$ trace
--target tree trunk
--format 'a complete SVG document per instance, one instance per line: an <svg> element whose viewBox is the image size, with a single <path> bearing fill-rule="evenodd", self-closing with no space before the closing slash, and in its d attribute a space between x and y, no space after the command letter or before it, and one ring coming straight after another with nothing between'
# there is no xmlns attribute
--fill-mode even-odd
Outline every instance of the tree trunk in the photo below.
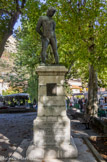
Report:
<svg viewBox="0 0 107 162"><path fill-rule="evenodd" d="M13 29L16 22L19 17L20 13L18 10L15 14L14 12L14 14L11 18L8 25L8 29L6 33L4 33L3 37L0 43L0 58L2 56L6 43L8 39L13 33Z"/></svg>
<svg viewBox="0 0 107 162"><path fill-rule="evenodd" d="M89 76L88 91L88 101L87 114L91 116L97 116L98 108L98 97L97 96L98 90L97 75L95 70L94 69L93 65L90 65L89 70Z"/></svg>
<svg viewBox="0 0 107 162"><path fill-rule="evenodd" d="M5 33L3 38L1 42L0 43L0 58L2 56L4 49L6 43L8 39L12 34L12 32L9 32Z"/></svg>

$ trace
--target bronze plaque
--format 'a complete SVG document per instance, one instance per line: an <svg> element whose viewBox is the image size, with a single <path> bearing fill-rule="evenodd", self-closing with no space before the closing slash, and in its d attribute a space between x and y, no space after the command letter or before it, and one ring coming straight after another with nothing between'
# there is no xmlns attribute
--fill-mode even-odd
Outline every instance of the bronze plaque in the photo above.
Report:
<svg viewBox="0 0 107 162"><path fill-rule="evenodd" d="M55 83L48 83L47 86L47 96L57 96L57 84Z"/></svg>

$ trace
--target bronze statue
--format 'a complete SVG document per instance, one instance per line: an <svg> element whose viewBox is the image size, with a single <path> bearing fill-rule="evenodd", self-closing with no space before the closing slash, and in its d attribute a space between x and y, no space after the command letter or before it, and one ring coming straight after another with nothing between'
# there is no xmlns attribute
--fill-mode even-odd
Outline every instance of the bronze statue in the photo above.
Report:
<svg viewBox="0 0 107 162"><path fill-rule="evenodd" d="M41 55L42 63L46 63L46 51L49 44L51 45L53 52L55 60L56 65L57 64L59 63L59 59L57 49L57 43L55 33L55 23L53 19L52 18L53 15L55 14L56 10L55 8L51 7L47 10L47 16L42 16L40 17L38 22L37 24L36 31L41 35L42 41L42 48Z"/></svg>

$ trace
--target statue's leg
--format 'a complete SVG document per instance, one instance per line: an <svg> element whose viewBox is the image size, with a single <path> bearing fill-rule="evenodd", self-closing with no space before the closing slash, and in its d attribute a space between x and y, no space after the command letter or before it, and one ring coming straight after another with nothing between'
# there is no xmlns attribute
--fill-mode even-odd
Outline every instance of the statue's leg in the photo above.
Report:
<svg viewBox="0 0 107 162"><path fill-rule="evenodd" d="M59 58L57 50L57 43L55 38L51 38L50 41L50 43L52 47L54 55L56 65L57 64L59 63Z"/></svg>
<svg viewBox="0 0 107 162"><path fill-rule="evenodd" d="M42 63L45 63L46 59L46 52L49 42L46 38L42 38L42 48L41 55Z"/></svg>

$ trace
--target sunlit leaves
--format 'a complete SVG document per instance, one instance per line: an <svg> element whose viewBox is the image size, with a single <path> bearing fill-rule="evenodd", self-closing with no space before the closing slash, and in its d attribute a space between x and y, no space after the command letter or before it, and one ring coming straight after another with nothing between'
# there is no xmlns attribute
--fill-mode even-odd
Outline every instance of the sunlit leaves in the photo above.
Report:
<svg viewBox="0 0 107 162"><path fill-rule="evenodd" d="M56 34L57 40L58 50L60 61L60 63L64 65L69 68L73 62L75 62L73 68L79 78L84 75L84 78L88 79L88 65L93 64L98 73L105 69L106 65L107 41L107 15L106 17L107 6L106 2L99 0L78 0L80 1L74 0L73 1L67 0L47 0L44 4L39 1L29 0L26 5L26 8L24 12L22 20L22 24L21 39L23 40L20 45L22 51L21 58L24 65L32 66L38 63L40 58L41 43L40 36L37 34L35 29L39 16L46 14L46 11L49 6L53 6L58 10L53 18L56 23ZM27 44L28 46L30 48L27 48ZM99 77L103 74L99 75Z"/></svg>
<svg viewBox="0 0 107 162"><path fill-rule="evenodd" d="M64 63L68 68L73 59L76 61L75 64L76 65L78 61L81 66L76 66L77 70L79 68L83 71L84 71L84 67L83 65L93 64L99 74L101 70L105 70L106 69L107 61L107 36L106 38L107 32L107 14L106 16L107 10L107 2L99 0L92 0L84 1L86 0L80 1L82 0L76 1L78 0L68 1L64 1L60 0L55 2L55 0L48 3L53 6L54 2L57 9L58 13L55 14L59 17L57 19L56 17L57 25L57 29L58 43L59 47L58 49L60 57L60 61ZM88 71L88 65L87 67L87 73Z"/></svg>

